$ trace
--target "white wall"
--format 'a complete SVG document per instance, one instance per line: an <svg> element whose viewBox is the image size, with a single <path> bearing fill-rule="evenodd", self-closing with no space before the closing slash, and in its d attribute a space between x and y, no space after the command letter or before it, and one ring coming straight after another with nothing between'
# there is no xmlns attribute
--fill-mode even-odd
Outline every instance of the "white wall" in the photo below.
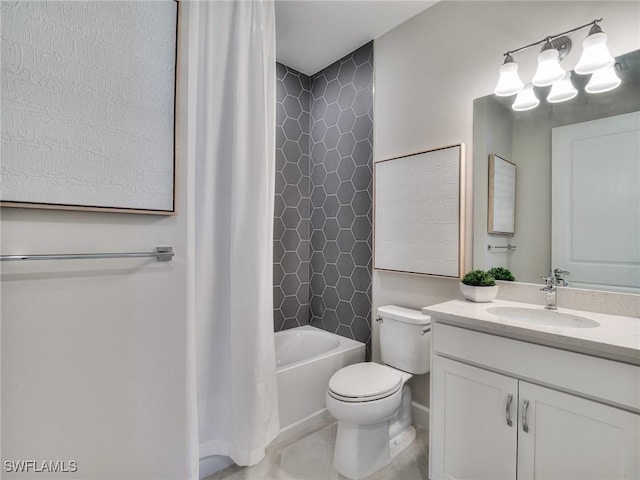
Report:
<svg viewBox="0 0 640 480"><path fill-rule="evenodd" d="M512 153L512 122L510 112L503 106L491 97L482 97L476 101L474 110L473 155L474 162L473 201L474 205L486 205L488 200L488 175L489 155L493 153L515 164L515 157ZM488 208L474 209L473 226L473 269L487 269L499 266L511 268L510 262L513 255L504 250L487 251L487 245L506 245L513 242L512 236L487 234L488 214ZM518 184L519 171L516 171L516 184Z"/></svg>
<svg viewBox="0 0 640 480"><path fill-rule="evenodd" d="M541 277L550 274L551 255L551 131L549 126L526 120L513 122L513 158L516 159L518 180L516 198L516 217L518 224L512 241L519 249L510 255L512 259L512 270L518 281L533 283L542 283Z"/></svg>
<svg viewBox="0 0 640 480"><path fill-rule="evenodd" d="M467 147L467 166L471 168L473 99L490 94L494 87L504 52L601 17L603 30L609 34L609 49L614 56L637 49L640 45L640 4L636 2L536 2L530 1L508 2L471 2L443 1L377 39L374 46L375 91L374 106L374 161L463 141ZM373 313L380 304L392 303L416 308L459 297L457 281L384 272L373 272ZM535 68L536 51L532 49L517 56L522 78L532 78ZM468 168L467 184L468 188L467 269L471 267L472 169ZM421 403L428 403L426 375L414 380L414 398ZM379 359L378 326L373 322L373 339L374 359ZM578 46L565 61L574 66L581 51Z"/></svg>
<svg viewBox="0 0 640 480"><path fill-rule="evenodd" d="M163 244L173 246L177 254L173 262L163 263L143 259L18 262L3 263L1 276L2 460L76 460L79 469L65 478L99 479L186 479L189 471L186 348L186 163L179 143L177 216L163 217L143 215L2 208L1 253L33 253L146 251ZM43 474L6 476L1 478L41 478ZM184 84L178 95L184 95Z"/></svg>

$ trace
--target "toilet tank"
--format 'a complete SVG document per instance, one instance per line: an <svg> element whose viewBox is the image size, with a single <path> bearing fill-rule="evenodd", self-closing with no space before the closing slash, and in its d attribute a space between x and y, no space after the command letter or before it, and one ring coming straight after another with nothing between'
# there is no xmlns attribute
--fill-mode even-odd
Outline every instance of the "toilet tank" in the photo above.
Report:
<svg viewBox="0 0 640 480"><path fill-rule="evenodd" d="M381 359L384 364L414 374L423 374L429 372L430 368L431 324L431 316L423 315L420 311L392 305L388 305L377 308L377 319L379 323L379 335L381 351Z"/></svg>

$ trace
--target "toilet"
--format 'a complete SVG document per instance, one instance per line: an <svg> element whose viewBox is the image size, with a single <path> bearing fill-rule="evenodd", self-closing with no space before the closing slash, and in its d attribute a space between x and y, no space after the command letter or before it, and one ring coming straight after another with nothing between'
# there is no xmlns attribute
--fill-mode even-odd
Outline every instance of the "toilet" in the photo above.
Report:
<svg viewBox="0 0 640 480"><path fill-rule="evenodd" d="M327 410L339 421L334 454L334 466L339 474L354 480L368 476L386 465L398 454L411 445L416 433L411 421L411 388L405 383L415 374L424 374L430 371L430 339L431 319L420 311L389 305L377 309L382 364L371 362L353 364L340 369L331 377L326 395Z"/></svg>

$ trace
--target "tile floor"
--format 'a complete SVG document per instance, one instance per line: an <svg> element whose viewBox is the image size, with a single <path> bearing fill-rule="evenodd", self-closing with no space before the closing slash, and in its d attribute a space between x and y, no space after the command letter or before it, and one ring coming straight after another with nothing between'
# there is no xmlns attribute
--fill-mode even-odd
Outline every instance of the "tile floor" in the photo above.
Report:
<svg viewBox="0 0 640 480"><path fill-rule="evenodd" d="M266 456L258 465L247 467L231 466L206 478L205 480L341 480L346 478L338 474L333 466L333 452L337 423L331 418L325 418L305 427L305 430L284 436L280 435L267 449ZM365 480L420 480L427 479L428 467L428 431L418 426L416 439L412 445L393 460L390 464L369 477Z"/></svg>

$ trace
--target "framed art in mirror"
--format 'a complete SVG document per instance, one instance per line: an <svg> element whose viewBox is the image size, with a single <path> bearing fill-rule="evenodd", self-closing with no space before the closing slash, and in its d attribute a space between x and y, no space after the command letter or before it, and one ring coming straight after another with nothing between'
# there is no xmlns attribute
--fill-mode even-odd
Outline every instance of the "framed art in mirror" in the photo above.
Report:
<svg viewBox="0 0 640 480"><path fill-rule="evenodd" d="M167 215L175 213L175 115L178 3L171 0L154 2L3 2L3 53L1 79L2 122L0 180L0 206L122 212Z"/></svg>
<svg viewBox="0 0 640 480"><path fill-rule="evenodd" d="M515 199L516 177L516 165L492 153L489 158L488 232L492 234L514 235L515 231Z"/></svg>

